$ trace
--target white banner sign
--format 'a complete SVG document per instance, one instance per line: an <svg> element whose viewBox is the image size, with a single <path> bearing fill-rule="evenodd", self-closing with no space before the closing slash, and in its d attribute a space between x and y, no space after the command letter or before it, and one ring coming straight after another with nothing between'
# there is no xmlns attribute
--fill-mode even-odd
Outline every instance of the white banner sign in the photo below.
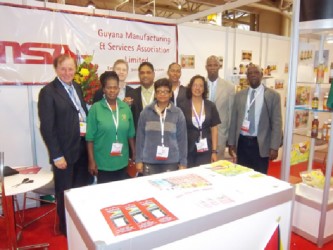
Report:
<svg viewBox="0 0 333 250"><path fill-rule="evenodd" d="M94 55L92 64L97 64L99 75L107 70L112 70L113 62L118 59L125 59L129 64L129 71L128 82L138 82L138 76L137 69L141 62L148 61L154 65L156 75L155 79L165 77L168 65L176 60L177 56L176 26L168 24L154 24L143 22L118 19L107 17L100 17L54 11L5 6L0 6L1 37L0 42L0 84L44 84L52 80L55 75L52 64L55 57L62 53L71 53L74 57L78 54L85 55Z"/></svg>

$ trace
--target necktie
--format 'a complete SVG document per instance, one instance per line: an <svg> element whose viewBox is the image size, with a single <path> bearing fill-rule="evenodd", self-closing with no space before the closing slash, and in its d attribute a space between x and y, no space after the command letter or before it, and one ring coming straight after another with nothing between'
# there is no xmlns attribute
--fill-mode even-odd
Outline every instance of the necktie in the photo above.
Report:
<svg viewBox="0 0 333 250"><path fill-rule="evenodd" d="M251 105L249 111L248 119L250 123L249 132L251 134L253 134L255 131L255 101L254 96L255 98L255 92L257 91L253 90L250 97L250 103ZM253 100L253 104L252 102Z"/></svg>
<svg viewBox="0 0 333 250"><path fill-rule="evenodd" d="M75 90L73 85L71 85L68 89L69 94L72 101L78 110L80 115L80 120L83 119L81 120L85 121L86 116L85 112L82 107L80 102L77 96L74 92Z"/></svg>

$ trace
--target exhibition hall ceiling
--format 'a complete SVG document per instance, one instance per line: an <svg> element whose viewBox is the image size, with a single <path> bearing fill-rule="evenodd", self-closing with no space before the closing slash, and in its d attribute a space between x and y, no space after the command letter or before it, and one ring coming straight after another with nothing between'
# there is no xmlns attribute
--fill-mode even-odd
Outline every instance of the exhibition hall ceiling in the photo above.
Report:
<svg viewBox="0 0 333 250"><path fill-rule="evenodd" d="M251 20L251 13L254 21L253 16L258 15L263 11L269 11L285 15L286 12L290 13L293 0L211 0L131 0L37 0L44 2L54 2L83 7L87 7L89 3L93 3L97 9L100 9L144 15L156 15L154 16L174 19L178 19L202 12L208 13L207 15L194 19L201 22L211 22L215 13L209 13L209 9L215 10L213 9L219 6L224 6L222 14L219 17L219 21L224 26L236 27L241 24L250 24ZM230 8L236 4L237 4L238 8ZM207 17L208 14L212 14L212 15Z"/></svg>

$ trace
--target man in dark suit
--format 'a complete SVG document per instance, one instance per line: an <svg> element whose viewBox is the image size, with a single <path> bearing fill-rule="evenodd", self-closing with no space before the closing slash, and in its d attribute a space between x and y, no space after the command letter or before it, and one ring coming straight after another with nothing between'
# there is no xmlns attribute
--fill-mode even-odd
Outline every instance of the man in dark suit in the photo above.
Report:
<svg viewBox="0 0 333 250"><path fill-rule="evenodd" d="M135 127L136 128L138 127L137 126L140 114L143 109L146 106L153 102L155 93L154 90L154 80L155 74L153 65L149 62L144 62L139 65L139 66L138 70L140 83L141 86L138 87L134 89L133 90L130 95L132 97L133 101L131 108L132 110Z"/></svg>
<svg viewBox="0 0 333 250"><path fill-rule="evenodd" d="M54 66L57 77L51 82L42 88L39 94L38 107L38 112L40 120L40 130L49 153L50 163L52 164L54 175L55 190L57 205L57 211L59 218L59 228L62 233L66 235L66 228L64 202L64 191L74 187L80 187L91 183L92 177L88 171L88 165L85 137L85 123L87 112L86 104L83 99L81 87L73 81L76 69L75 60L68 55L61 55L54 59Z"/></svg>
<svg viewBox="0 0 333 250"><path fill-rule="evenodd" d="M181 66L177 63L174 62L169 65L167 73L170 83L171 81L172 87L172 92L173 92L171 100L175 105L176 106L185 99L186 99L186 87L180 84L181 70Z"/></svg>
<svg viewBox="0 0 333 250"><path fill-rule="evenodd" d="M256 65L252 64L248 66L247 77L250 87L241 91L236 94L232 112L231 121L228 139L229 153L238 164L249 167L256 171L267 174L269 160L275 160L278 156L278 150L281 144L282 136L282 125L281 104L280 95L275 91L264 86L261 82L263 74L261 68Z"/></svg>

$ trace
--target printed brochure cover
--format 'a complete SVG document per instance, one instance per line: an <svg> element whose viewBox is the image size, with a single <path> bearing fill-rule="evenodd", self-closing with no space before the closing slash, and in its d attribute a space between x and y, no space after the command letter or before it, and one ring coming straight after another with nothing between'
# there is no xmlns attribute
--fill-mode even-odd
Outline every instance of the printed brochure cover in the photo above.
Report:
<svg viewBox="0 0 333 250"><path fill-rule="evenodd" d="M149 198L144 200L131 202L126 204L115 205L101 209L101 212L113 233L116 236L127 233L145 229L159 224L164 223L170 222L179 219L175 216L154 198Z"/></svg>
<svg viewBox="0 0 333 250"><path fill-rule="evenodd" d="M149 181L151 184L161 190L178 190L192 188L200 188L205 187L213 185L212 184L204 178L196 174L185 174L187 175L182 175L171 177L164 178L160 179L154 179Z"/></svg>
<svg viewBox="0 0 333 250"><path fill-rule="evenodd" d="M226 176L235 176L246 172L253 171L253 169L248 168L234 163L229 161L223 160L222 160L212 163L210 167L207 168L209 168L213 171L219 174Z"/></svg>

